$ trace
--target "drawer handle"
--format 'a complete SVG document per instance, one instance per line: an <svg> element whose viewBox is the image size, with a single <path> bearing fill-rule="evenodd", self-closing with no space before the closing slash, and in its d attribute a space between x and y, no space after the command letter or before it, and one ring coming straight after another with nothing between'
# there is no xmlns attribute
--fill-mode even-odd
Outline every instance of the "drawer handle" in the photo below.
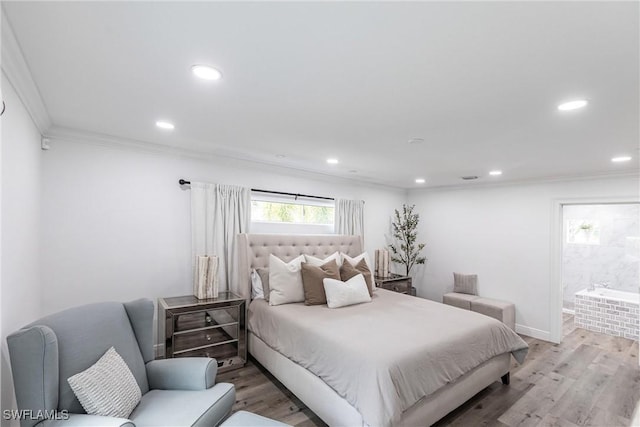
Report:
<svg viewBox="0 0 640 427"><path fill-rule="evenodd" d="M207 323L211 323L212 321L212 320L210 316L206 316L205 319L205 320Z"/></svg>
<svg viewBox="0 0 640 427"><path fill-rule="evenodd" d="M206 339L209 341L211 341L211 335L206 335Z"/></svg>

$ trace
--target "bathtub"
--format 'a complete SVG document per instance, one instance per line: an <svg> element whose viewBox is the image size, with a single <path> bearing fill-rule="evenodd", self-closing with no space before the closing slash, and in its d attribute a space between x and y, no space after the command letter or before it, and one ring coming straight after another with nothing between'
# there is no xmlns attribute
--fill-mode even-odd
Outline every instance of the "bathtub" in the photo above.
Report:
<svg viewBox="0 0 640 427"><path fill-rule="evenodd" d="M640 294L604 288L597 288L591 291L586 289L575 293L575 315L574 320L577 327L607 334L635 340L639 340L640 318Z"/></svg>

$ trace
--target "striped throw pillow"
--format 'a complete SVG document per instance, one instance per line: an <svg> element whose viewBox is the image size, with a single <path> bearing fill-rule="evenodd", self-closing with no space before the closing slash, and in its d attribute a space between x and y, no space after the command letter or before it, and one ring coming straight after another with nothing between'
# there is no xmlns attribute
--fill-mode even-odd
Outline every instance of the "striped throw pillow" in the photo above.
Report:
<svg viewBox="0 0 640 427"><path fill-rule="evenodd" d="M474 295L478 295L477 290L477 275L467 275L454 272L454 292L467 294Z"/></svg>

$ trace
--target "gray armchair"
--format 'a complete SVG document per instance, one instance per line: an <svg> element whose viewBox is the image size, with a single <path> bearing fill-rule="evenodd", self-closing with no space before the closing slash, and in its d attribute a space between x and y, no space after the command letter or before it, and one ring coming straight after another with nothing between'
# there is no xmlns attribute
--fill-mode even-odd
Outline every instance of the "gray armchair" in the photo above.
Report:
<svg viewBox="0 0 640 427"><path fill-rule="evenodd" d="M230 412L235 399L235 390L232 384L222 383L214 384L218 366L214 358L189 358L154 360L153 341L153 303L149 300L137 300L127 303L106 302L76 307L42 318L7 337L18 408L26 414L21 421L21 427L82 426L123 426L132 427L155 426L184 426L211 427L219 425ZM87 415L67 382L67 378L92 366L112 345L121 356L133 374L142 392L142 399L128 419ZM69 412L68 420L50 419L56 410Z"/></svg>

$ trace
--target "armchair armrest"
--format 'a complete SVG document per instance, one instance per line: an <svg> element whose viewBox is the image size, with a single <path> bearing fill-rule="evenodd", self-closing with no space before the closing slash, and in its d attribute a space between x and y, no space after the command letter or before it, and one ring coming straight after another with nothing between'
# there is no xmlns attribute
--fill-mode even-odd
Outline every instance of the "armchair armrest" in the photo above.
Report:
<svg viewBox="0 0 640 427"><path fill-rule="evenodd" d="M70 413L68 419L50 419L37 424L36 427L136 427L132 421L124 418L112 417L95 415L81 414L74 414Z"/></svg>
<svg viewBox="0 0 640 427"><path fill-rule="evenodd" d="M147 375L150 389L179 390L202 390L210 388L215 384L215 379L217 372L217 362L215 359L203 357L190 357L186 358L175 358L149 361L146 365Z"/></svg>

